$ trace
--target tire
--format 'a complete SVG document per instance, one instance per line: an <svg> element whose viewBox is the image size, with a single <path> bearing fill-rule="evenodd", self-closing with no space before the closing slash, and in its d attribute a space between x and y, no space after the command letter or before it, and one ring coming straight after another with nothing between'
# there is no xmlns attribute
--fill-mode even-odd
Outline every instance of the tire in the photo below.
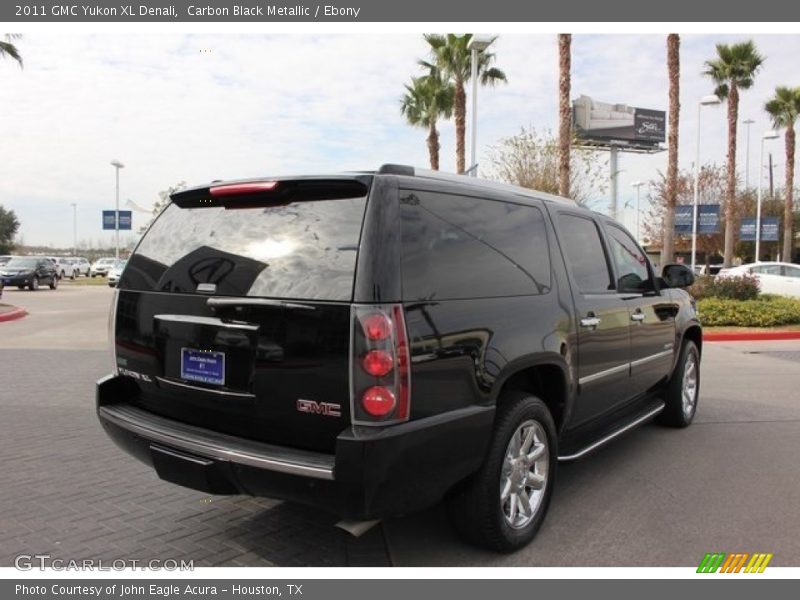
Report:
<svg viewBox="0 0 800 600"><path fill-rule="evenodd" d="M557 462L557 440L555 424L547 407L539 398L523 392L514 391L501 394L491 442L484 462L479 471L448 499L449 512L456 530L468 542L499 552L508 553L522 548L534 538L545 518L555 481ZM533 446L541 453L533 463L519 463L525 443L519 444L532 430ZM525 497L529 498L528 511L514 513L513 504L523 502ZM535 480L527 478L532 474L540 476Z"/></svg>
<svg viewBox="0 0 800 600"><path fill-rule="evenodd" d="M50 282L49 286L51 290L56 290L58 286L58 278L54 277L53 277Z"/></svg>
<svg viewBox="0 0 800 600"><path fill-rule="evenodd" d="M62 280L65 276L65 272L62 270L59 275L59 278L62 278Z"/></svg>
<svg viewBox="0 0 800 600"><path fill-rule="evenodd" d="M700 356L696 344L690 340L685 340L682 345L679 361L668 383L664 398L665 402L665 407L656 420L661 424L682 429L690 425L696 413L700 384Z"/></svg>
<svg viewBox="0 0 800 600"><path fill-rule="evenodd" d="M19 285L17 286L19 290L24 290L26 286L24 285Z"/></svg>
<svg viewBox="0 0 800 600"><path fill-rule="evenodd" d="M96 276L97 275L93 273L92 275L91 273L91 278L95 278Z"/></svg>
<svg viewBox="0 0 800 600"><path fill-rule="evenodd" d="M36 276L34 276L31 281L29 285L29 289L32 291L37 291L39 287L39 278Z"/></svg>

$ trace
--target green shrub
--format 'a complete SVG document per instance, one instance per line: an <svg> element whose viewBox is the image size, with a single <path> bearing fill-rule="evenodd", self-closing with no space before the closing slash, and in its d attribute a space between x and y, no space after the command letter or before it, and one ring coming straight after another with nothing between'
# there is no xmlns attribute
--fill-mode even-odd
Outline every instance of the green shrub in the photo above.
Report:
<svg viewBox="0 0 800 600"><path fill-rule="evenodd" d="M759 283L756 277L747 275L732 277L724 277L700 276L696 278L694 283L688 290L697 301L704 298L718 298L738 300L752 300L757 298L759 293Z"/></svg>
<svg viewBox="0 0 800 600"><path fill-rule="evenodd" d="M800 299L775 296L771 295L753 300L735 300L727 298L707 297L697 301L697 305L700 321L705 326L767 327L794 324L800 324Z"/></svg>

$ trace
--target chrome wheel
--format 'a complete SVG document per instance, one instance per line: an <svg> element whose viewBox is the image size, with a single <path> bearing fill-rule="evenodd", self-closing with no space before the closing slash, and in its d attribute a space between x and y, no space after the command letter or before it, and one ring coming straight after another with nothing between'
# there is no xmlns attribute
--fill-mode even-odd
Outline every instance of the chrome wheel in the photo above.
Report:
<svg viewBox="0 0 800 600"><path fill-rule="evenodd" d="M695 410L698 390L698 366L697 357L695 352L689 351L686 356L683 374L682 391L682 407L685 418L690 418Z"/></svg>
<svg viewBox="0 0 800 600"><path fill-rule="evenodd" d="M506 450L500 478L500 499L502 511L507 524L514 529L524 528L533 520L545 496L549 466L549 453L547 436L542 425L535 420L528 420L519 425L511 437Z"/></svg>

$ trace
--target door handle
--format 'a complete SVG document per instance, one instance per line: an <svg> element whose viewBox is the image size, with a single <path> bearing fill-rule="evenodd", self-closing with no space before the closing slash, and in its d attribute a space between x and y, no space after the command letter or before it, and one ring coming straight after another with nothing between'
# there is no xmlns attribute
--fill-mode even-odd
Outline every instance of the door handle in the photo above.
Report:
<svg viewBox="0 0 800 600"><path fill-rule="evenodd" d="M581 319L580 322L581 326L586 327L592 328L596 327L601 323L601 319L597 317L592 315Z"/></svg>
<svg viewBox="0 0 800 600"><path fill-rule="evenodd" d="M630 317L632 321L641 322L645 320L645 314L642 312L634 312Z"/></svg>

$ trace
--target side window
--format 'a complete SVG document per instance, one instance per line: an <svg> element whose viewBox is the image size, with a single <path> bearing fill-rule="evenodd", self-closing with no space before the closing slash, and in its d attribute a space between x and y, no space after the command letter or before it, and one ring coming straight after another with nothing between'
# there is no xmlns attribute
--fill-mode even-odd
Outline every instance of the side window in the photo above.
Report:
<svg viewBox="0 0 800 600"><path fill-rule="evenodd" d="M771 275L783 275L783 267L780 265L760 265L751 268L751 273Z"/></svg>
<svg viewBox="0 0 800 600"><path fill-rule="evenodd" d="M593 220L585 217L561 213L558 218L560 236L569 268L580 292L585 293L600 293L615 289L611 277L599 231Z"/></svg>
<svg viewBox="0 0 800 600"><path fill-rule="evenodd" d="M628 233L614 226L608 226L607 231L609 236L611 251L616 267L618 276L617 289L621 292L643 292L653 289L649 284L650 275L647 266L647 259Z"/></svg>
<svg viewBox="0 0 800 600"><path fill-rule="evenodd" d="M800 278L800 268L796 267L788 266L784 266L786 276L794 278Z"/></svg>
<svg viewBox="0 0 800 600"><path fill-rule="evenodd" d="M535 207L471 197L420 191L400 190L401 210L403 296L405 300L454 299L547 294L551 287L551 266L548 240L543 212Z"/></svg>

